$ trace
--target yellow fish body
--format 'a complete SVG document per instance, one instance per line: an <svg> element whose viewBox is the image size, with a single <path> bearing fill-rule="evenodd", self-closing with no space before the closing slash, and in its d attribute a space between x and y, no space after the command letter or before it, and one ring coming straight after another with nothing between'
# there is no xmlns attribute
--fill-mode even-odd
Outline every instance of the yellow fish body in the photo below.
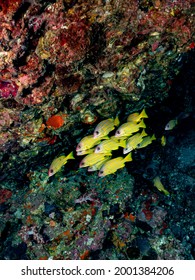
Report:
<svg viewBox="0 0 195 280"><path fill-rule="evenodd" d="M152 143L152 141L156 140L156 138L154 134L151 136L147 136L143 138L142 142L138 144L136 148L138 149L143 148L147 146Z"/></svg>
<svg viewBox="0 0 195 280"><path fill-rule="evenodd" d="M89 149L85 150L77 151L77 156L80 156L93 153L94 152L94 148Z"/></svg>
<svg viewBox="0 0 195 280"><path fill-rule="evenodd" d="M127 121L127 122L131 122L138 123L141 119L146 118L148 118L148 116L145 111L145 109L143 109L141 113L133 113L128 116Z"/></svg>
<svg viewBox="0 0 195 280"><path fill-rule="evenodd" d="M158 190L162 192L166 195L169 195L170 194L164 187L161 181L159 176L156 176L153 180L154 185Z"/></svg>
<svg viewBox="0 0 195 280"><path fill-rule="evenodd" d="M76 148L77 153L78 152L86 150L88 150L93 147L100 142L100 139L99 138L97 139L94 138L93 135L87 135L89 136L85 136L79 143ZM108 140L108 137L104 137L104 139L107 138Z"/></svg>
<svg viewBox="0 0 195 280"><path fill-rule="evenodd" d="M118 142L116 138L111 137L110 139L102 141L95 149L95 153L105 153L109 152L113 150L117 150L120 147L125 147L126 140L125 142L125 140L121 140L121 138Z"/></svg>
<svg viewBox="0 0 195 280"><path fill-rule="evenodd" d="M53 160L49 168L48 175L50 177L52 176L60 170L62 166L66 164L69 159L75 159L73 155L73 152L72 152L67 156L61 156Z"/></svg>
<svg viewBox="0 0 195 280"><path fill-rule="evenodd" d="M108 161L111 157L107 157L107 158L100 161L93 165L88 167L88 172L90 172L100 170L104 163Z"/></svg>
<svg viewBox="0 0 195 280"><path fill-rule="evenodd" d="M105 159L109 156L111 155L111 153L101 154L91 153L93 154L90 154L84 157L80 163L79 167L81 168L95 165L97 163Z"/></svg>
<svg viewBox="0 0 195 280"><path fill-rule="evenodd" d="M126 146L123 150L123 154L129 153L130 152L135 149L136 149L137 145L141 143L143 139L143 137L147 135L147 134L144 129L143 129L142 133L137 133L129 138L128 139L126 142Z"/></svg>
<svg viewBox="0 0 195 280"><path fill-rule="evenodd" d="M163 135L161 138L161 145L164 146L166 145L166 137Z"/></svg>
<svg viewBox="0 0 195 280"><path fill-rule="evenodd" d="M119 120L117 116L115 119L109 118L111 119L104 120L99 123L96 127L94 131L93 137L96 139L98 139L108 135L110 131L114 130L115 126L118 126L119 124Z"/></svg>
<svg viewBox="0 0 195 280"><path fill-rule="evenodd" d="M170 120L165 127L165 130L171 130L178 124L178 120L176 119L172 119L174 120Z"/></svg>
<svg viewBox="0 0 195 280"><path fill-rule="evenodd" d="M134 133L138 131L139 131L140 128L146 128L146 126L143 120L140 121L142 122L136 123L128 122L121 125L117 130L115 134L115 137L126 137L130 136Z"/></svg>
<svg viewBox="0 0 195 280"><path fill-rule="evenodd" d="M107 161L101 168L98 174L99 177L103 177L108 175L111 174L115 173L118 169L123 168L125 166L125 162L132 161L132 156L130 152L125 158L121 157L118 157Z"/></svg>

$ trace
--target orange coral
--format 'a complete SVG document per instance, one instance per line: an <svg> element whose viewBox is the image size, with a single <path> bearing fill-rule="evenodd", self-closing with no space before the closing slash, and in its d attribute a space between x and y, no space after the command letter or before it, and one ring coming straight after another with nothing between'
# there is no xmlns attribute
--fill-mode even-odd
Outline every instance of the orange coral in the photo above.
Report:
<svg viewBox="0 0 195 280"><path fill-rule="evenodd" d="M16 12L16 11L19 7L22 1L22 0L17 1L13 0L1 0L0 3L0 10L2 10L3 14L9 13L13 13Z"/></svg>

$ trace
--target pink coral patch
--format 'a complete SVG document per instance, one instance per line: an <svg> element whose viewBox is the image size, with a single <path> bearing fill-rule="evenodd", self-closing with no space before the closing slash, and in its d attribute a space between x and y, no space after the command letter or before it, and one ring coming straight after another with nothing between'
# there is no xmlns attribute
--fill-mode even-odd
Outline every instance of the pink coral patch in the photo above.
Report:
<svg viewBox="0 0 195 280"><path fill-rule="evenodd" d="M11 82L0 80L0 97L4 98L15 97L16 97L18 91L18 87L15 82Z"/></svg>

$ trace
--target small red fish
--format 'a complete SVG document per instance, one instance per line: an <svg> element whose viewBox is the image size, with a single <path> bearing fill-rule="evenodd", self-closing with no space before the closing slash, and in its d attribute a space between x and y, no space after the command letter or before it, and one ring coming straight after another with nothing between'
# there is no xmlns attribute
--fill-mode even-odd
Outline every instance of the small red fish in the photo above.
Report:
<svg viewBox="0 0 195 280"><path fill-rule="evenodd" d="M65 117L68 115L62 115L64 116L58 115L54 115L50 117L46 122L47 127L50 128L54 129L54 130L59 128L63 126L65 121L64 118Z"/></svg>

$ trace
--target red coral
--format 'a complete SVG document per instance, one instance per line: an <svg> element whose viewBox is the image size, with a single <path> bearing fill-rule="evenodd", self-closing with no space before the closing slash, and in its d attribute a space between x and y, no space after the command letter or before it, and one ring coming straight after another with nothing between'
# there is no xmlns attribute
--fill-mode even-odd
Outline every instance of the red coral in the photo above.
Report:
<svg viewBox="0 0 195 280"><path fill-rule="evenodd" d="M56 73L55 80L56 78L56 83L59 87L63 86L63 93L70 94L77 92L81 86L83 82L83 78L80 74L76 73L73 75L74 74L69 74L66 68L64 67L59 67L56 69Z"/></svg>
<svg viewBox="0 0 195 280"><path fill-rule="evenodd" d="M18 87L14 81L6 81L0 80L0 97L4 98L15 97L16 97L18 91Z"/></svg>
<svg viewBox="0 0 195 280"><path fill-rule="evenodd" d="M60 19L56 18L51 29L52 29L52 39L48 38L49 42L45 41L44 42L45 45L49 45L47 47L49 50L51 62L57 62L58 66L60 64L68 66L72 63L77 61L83 59L88 49L90 44L89 33L90 26L88 24L86 19L77 13L72 14L74 15L69 15L65 18Z"/></svg>
<svg viewBox="0 0 195 280"><path fill-rule="evenodd" d="M33 28L33 31L36 32L40 29L42 25L45 20L44 16L40 15L42 16L32 16L30 19L28 24L29 28Z"/></svg>
<svg viewBox="0 0 195 280"><path fill-rule="evenodd" d="M3 14L11 13L13 14L19 7L22 1L23 0L14 1L16 0L0 0L0 10L1 10Z"/></svg>
<svg viewBox="0 0 195 280"><path fill-rule="evenodd" d="M69 64L74 61L77 61L83 58L89 45L89 39L87 35L88 26L83 22L85 21L77 19L79 20L73 22L69 25L67 30L61 30L60 35L60 41L59 43L62 48L62 49L67 55L66 61L66 65L70 65Z"/></svg>
<svg viewBox="0 0 195 280"><path fill-rule="evenodd" d="M147 221L148 219L148 221L152 219L153 213L148 209L143 209L142 211L144 214Z"/></svg>
<svg viewBox="0 0 195 280"><path fill-rule="evenodd" d="M6 189L1 189L0 192L0 204L1 204L5 202L12 196L12 192L10 190Z"/></svg>
<svg viewBox="0 0 195 280"><path fill-rule="evenodd" d="M52 77L46 77L44 82L38 87L33 89L31 94L27 95L27 97L21 98L21 95L18 99L18 102L20 99L20 102L26 105L30 105L41 104L43 101L45 96L47 96L50 91L53 84L53 80Z"/></svg>

